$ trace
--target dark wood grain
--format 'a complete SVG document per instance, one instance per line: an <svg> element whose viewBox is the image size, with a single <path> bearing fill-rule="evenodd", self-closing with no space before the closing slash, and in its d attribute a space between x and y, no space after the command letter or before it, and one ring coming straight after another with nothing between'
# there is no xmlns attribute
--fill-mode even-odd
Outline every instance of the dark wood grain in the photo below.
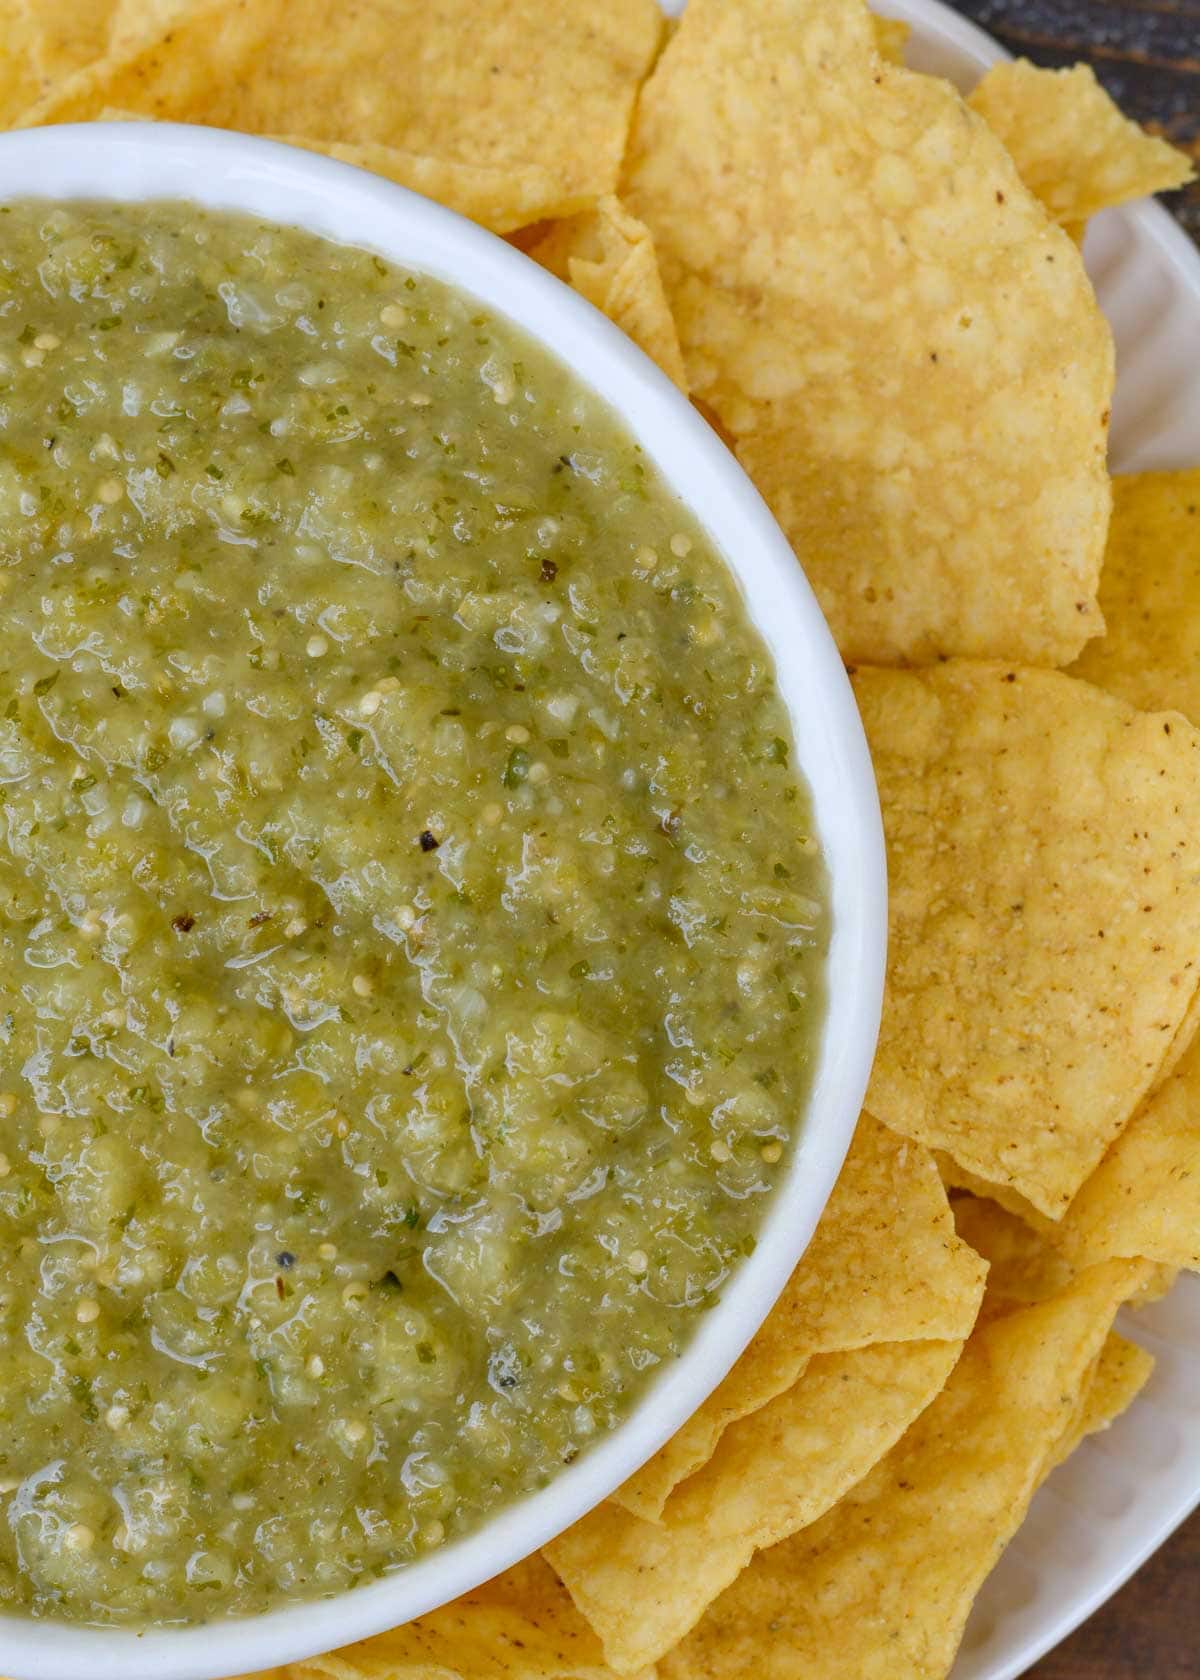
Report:
<svg viewBox="0 0 1200 1680"><path fill-rule="evenodd" d="M1015 53L1052 68L1086 60L1123 110L1200 160L1200 0L953 0L954 4ZM1200 1680L1200 1512L1153 1556L1124 1588L1074 1634L1032 1669L1028 1680ZM1200 182L1162 199L1200 244Z"/></svg>
<svg viewBox="0 0 1200 1680"><path fill-rule="evenodd" d="M987 29L1011 51L1055 68L1082 60L1088 62L1122 109L1200 160L1200 0L952 0L957 9ZM1162 200L1200 243L1200 182L1167 196ZM1200 1680L1200 1658L1192 1679Z"/></svg>
<svg viewBox="0 0 1200 1680"><path fill-rule="evenodd" d="M1132 1580L1079 1630L1032 1669L1027 1680L1200 1680L1200 1516L1199 1512L1148 1561Z"/></svg>

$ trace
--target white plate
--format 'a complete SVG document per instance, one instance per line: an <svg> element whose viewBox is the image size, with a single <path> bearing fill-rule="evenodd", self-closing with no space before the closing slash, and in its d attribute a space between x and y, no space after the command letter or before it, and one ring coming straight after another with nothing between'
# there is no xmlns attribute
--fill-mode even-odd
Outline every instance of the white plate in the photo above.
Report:
<svg viewBox="0 0 1200 1680"><path fill-rule="evenodd" d="M951 1680L1013 1680L1089 1616L1200 1503L1200 1276L1188 1274L1162 1303L1121 1317L1120 1329L1153 1352L1158 1364L1143 1394L1109 1431L1088 1441L1044 1484L1024 1524L977 1599ZM1111 466L1116 473L1200 464L1200 253L1160 206L1142 203L1098 215L1088 229L1084 258L1116 340L1118 374L1110 443ZM905 59L912 68L943 75L967 92L991 63L1007 56L990 37L936 0L875 0L875 9L906 20L914 29ZM666 0L667 11L682 11L682 0Z"/></svg>

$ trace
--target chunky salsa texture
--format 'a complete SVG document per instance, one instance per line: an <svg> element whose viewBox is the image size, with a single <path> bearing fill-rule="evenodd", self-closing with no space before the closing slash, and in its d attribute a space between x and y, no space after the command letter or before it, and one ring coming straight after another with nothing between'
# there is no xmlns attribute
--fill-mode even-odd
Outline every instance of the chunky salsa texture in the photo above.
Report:
<svg viewBox="0 0 1200 1680"><path fill-rule="evenodd" d="M467 295L298 230L171 205L25 203L0 213L0 1400L0 1608L126 1625L194 1620L337 1591L405 1564L551 1476L622 1419L749 1251L802 1114L821 1017L826 880L770 659L722 562L613 415L558 362Z"/></svg>

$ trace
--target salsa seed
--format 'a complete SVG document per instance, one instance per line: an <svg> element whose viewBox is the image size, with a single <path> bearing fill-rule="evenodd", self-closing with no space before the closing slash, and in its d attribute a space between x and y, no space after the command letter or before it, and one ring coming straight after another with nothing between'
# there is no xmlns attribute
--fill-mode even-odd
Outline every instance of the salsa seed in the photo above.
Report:
<svg viewBox="0 0 1200 1680"><path fill-rule="evenodd" d="M87 1298L79 1302L76 1309L76 1320L81 1324L93 1323L100 1315L100 1305L95 1299Z"/></svg>

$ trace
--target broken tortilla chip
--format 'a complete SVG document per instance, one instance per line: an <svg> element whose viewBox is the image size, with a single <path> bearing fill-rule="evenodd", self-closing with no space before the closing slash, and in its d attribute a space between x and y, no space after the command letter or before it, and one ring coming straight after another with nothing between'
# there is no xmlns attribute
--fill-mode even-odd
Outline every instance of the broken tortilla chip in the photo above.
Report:
<svg viewBox="0 0 1200 1680"><path fill-rule="evenodd" d="M813 1355L841 1352L883 1341L964 1339L971 1331L981 1299L985 1268L965 1242L956 1240L952 1213L928 1150L898 1137L864 1113L837 1182L810 1245L767 1319L722 1384L661 1450L615 1494L615 1501L642 1518L657 1521L672 1490L710 1458L725 1428L796 1384Z"/></svg>
<svg viewBox="0 0 1200 1680"><path fill-rule="evenodd" d="M553 203L537 209L535 216L572 213L614 188L637 87L655 57L663 22L654 0L595 0L549 11L530 0L481 0L470 8L471 53L461 51L465 16L461 5L420 0L363 0L350 10L331 8L320 0L259 0L252 8L231 0L209 0L174 19L162 34L76 72L24 115L25 124L87 120L106 107L254 133L303 136L315 145L381 146L495 172L533 166L553 174Z"/></svg>
<svg viewBox="0 0 1200 1680"><path fill-rule="evenodd" d="M990 1322L976 1331L944 1390L882 1462L817 1523L758 1557L710 1609L694 1632L659 1664L661 1680L882 1680L922 1680L949 1672L973 1598L1023 1518L1033 1493L1075 1420L1117 1309L1140 1278L1138 1266L1116 1262L1087 1270L1058 1296Z"/></svg>
<svg viewBox="0 0 1200 1680"><path fill-rule="evenodd" d="M1051 1219L1059 1217L1151 1087L1195 992L1200 966L1200 735L1178 714L1147 714L1065 675L989 663L955 662L924 672L859 671L854 680L879 783L889 857L891 953L878 1055L868 1093L868 1106L890 1127L945 1152L987 1181L1013 1188Z"/></svg>
<svg viewBox="0 0 1200 1680"><path fill-rule="evenodd" d="M793 1389L726 1431L711 1462L672 1495L660 1524L645 1522L610 1504L602 1504L544 1550L546 1556L601 1639L608 1662L623 1675L655 1661L689 1631L715 1597L737 1576L755 1552L814 1522L866 1474L944 1387L964 1344L932 1341L882 1344L814 1359Z"/></svg>
<svg viewBox="0 0 1200 1680"><path fill-rule="evenodd" d="M967 103L985 120L1011 154L1023 181L1061 225L1082 223L1101 210L1149 194L1180 187L1195 173L1186 155L1124 116L1086 63L1063 69L1042 69L1023 59L993 65L971 94Z"/></svg>
<svg viewBox="0 0 1200 1680"><path fill-rule="evenodd" d="M646 226L628 212L616 197L604 197L593 210L549 225L533 243L524 247L530 257L571 285L641 347L685 393L686 377L676 328L664 292L653 241Z"/></svg>
<svg viewBox="0 0 1200 1680"><path fill-rule="evenodd" d="M1004 147L945 81L892 66L878 56L870 15L858 0L692 0L639 99L622 196L653 233L693 392L715 413L794 546L845 657L874 663L919 662L950 654L996 655L1050 665L1067 663L1102 626L1095 600L1109 501L1104 441L1113 380L1111 342L1077 252L1021 182Z"/></svg>

